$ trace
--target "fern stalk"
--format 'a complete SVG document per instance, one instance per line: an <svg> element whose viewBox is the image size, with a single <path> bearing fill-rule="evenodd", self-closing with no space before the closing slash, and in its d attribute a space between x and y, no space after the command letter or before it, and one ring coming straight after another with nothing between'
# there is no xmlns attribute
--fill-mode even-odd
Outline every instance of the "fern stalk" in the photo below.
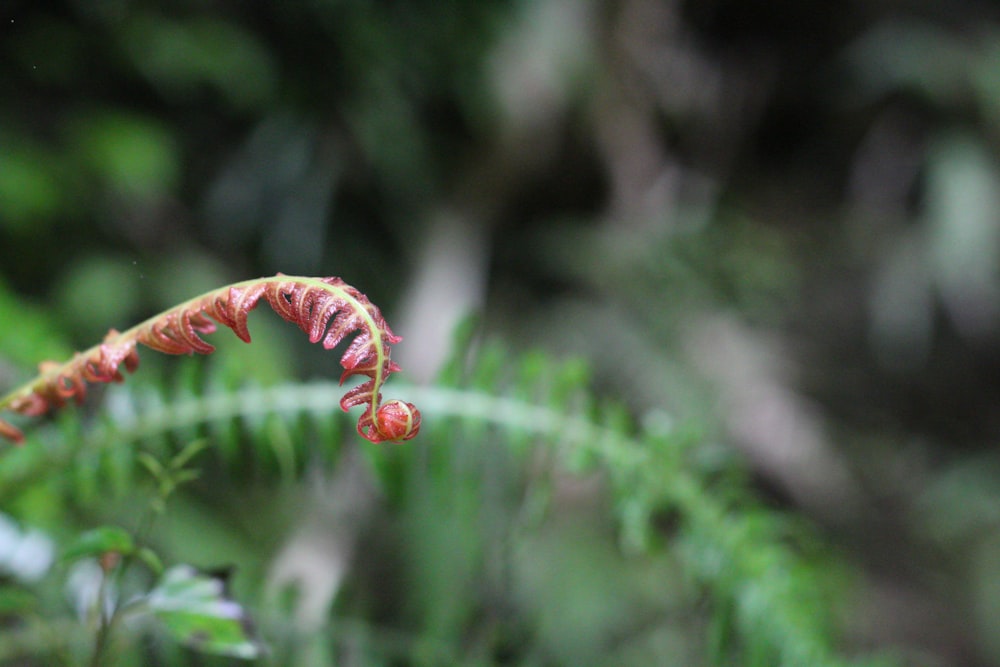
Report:
<svg viewBox="0 0 1000 667"><path fill-rule="evenodd" d="M215 289L156 315L121 333L111 328L103 342L77 354L64 363L45 361L39 365L39 376L0 398L0 409L34 417L64 406L69 399L82 403L88 383L123 382L122 366L131 373L138 367L138 343L167 354L210 354L215 348L201 337L216 330L216 322L230 328L242 341L251 342L246 319L262 298L284 319L298 325L314 343L321 343L325 349L332 349L349 336L356 333L341 358L341 382L354 375L364 375L369 379L346 392L339 402L343 410L365 404L357 425L358 433L373 442L406 440L416 435L420 426L420 413L412 404L397 400L381 401L381 387L390 374L401 369L390 358L390 346L401 341L390 329L378 308L363 294L337 277L317 278L280 275L249 280ZM0 418L0 435L18 443L23 441L23 433L12 424Z"/></svg>

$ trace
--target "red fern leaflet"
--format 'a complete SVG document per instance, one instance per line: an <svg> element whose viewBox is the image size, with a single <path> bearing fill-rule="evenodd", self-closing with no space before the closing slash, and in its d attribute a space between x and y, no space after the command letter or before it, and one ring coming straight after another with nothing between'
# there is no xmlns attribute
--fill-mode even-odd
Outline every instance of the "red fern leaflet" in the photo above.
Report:
<svg viewBox="0 0 1000 667"><path fill-rule="evenodd" d="M337 277L317 278L278 276L251 280L216 289L177 306L121 333L112 328L102 343L76 355L66 363L46 362L40 364L38 377L0 399L0 409L35 417L62 406L69 400L83 401L88 383L123 382L122 366L131 373L138 365L137 343L168 354L210 354L215 348L201 337L215 331L217 322L233 330L238 337L249 344L248 315L263 298L282 318L299 326L315 342L330 350L354 334L340 361L343 370L341 382L356 374L369 378L346 393L340 403L345 411L354 406L365 405L357 426L358 432L372 442L408 440L416 435L420 427L420 412L411 404L396 400L382 402L381 387L390 374L400 369L390 358L390 347L401 340L391 330L377 307L363 294ZM0 418L0 435L18 443L24 439L20 430Z"/></svg>

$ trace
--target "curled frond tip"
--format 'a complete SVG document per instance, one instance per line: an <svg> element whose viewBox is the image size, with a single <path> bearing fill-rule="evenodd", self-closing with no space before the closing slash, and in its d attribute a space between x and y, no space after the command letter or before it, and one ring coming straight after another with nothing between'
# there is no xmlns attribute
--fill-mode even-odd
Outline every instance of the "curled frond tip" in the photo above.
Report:
<svg viewBox="0 0 1000 667"><path fill-rule="evenodd" d="M340 382L359 374L367 379L346 392L340 404L344 410L364 404L357 428L359 433L372 442L408 440L416 435L420 427L420 412L411 404L394 399L381 403L381 388L388 376L400 368L390 360L390 346L402 340L391 331L380 311L364 294L337 277L309 278L280 275L245 281L214 290L148 319L123 333L111 329L103 342L62 363L42 362L37 378L0 398L0 409L35 417L62 406L69 400L83 401L88 383L123 382L122 367L132 373L138 365L137 343L167 354L210 354L215 348L201 337L214 332L218 323L229 328L246 343L251 341L246 318L263 298L282 318L299 326L313 343L321 343L327 350L354 336L339 360L344 370ZM0 419L0 436L17 443L23 441L23 433L11 423Z"/></svg>

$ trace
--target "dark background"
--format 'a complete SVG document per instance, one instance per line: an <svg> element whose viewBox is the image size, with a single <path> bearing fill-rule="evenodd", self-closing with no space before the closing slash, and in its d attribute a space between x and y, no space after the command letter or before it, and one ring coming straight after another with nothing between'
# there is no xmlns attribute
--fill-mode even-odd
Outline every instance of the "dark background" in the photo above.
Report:
<svg viewBox="0 0 1000 667"><path fill-rule="evenodd" d="M0 292L11 316L0 324L1 385L11 386L43 358L90 346L112 325L120 328L212 287L262 274L339 275L369 294L406 340L396 354L412 382L429 382L451 351L451 331L471 312L481 336L523 350L587 359L597 395L625 403L635 416L663 409L740 454L762 499L775 508L803 514L866 578L844 640L852 648L895 646L918 665L1000 665L1000 161L1000 7L991 2L916 0L865 2L590 0L351 2L35 2L0 3ZM284 373L293 378L315 377L317 351L291 344Z"/></svg>

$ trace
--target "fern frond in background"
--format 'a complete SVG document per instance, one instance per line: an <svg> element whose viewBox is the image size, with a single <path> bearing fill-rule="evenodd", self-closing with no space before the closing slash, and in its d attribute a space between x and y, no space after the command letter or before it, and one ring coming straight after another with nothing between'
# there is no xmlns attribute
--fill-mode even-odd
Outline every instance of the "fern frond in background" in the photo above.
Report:
<svg viewBox="0 0 1000 667"><path fill-rule="evenodd" d="M19 566L40 531L60 548L96 525L133 531L164 470L194 443L206 443L147 543L166 559L208 568L235 562L234 597L252 611L272 648L268 665L614 667L849 664L869 647L895 647L910 665L1000 666L1000 538L995 519L1000 483L996 406L1000 332L999 15L991 3L873 3L488 0L466 3L82 3L0 3L0 118L0 393L28 378L37 359L63 359L101 339L111 323L139 321L233 275L326 275L327 266L356 277L408 341L392 355L422 387L404 397L434 405L419 437L404 447L369 446L339 408L345 388L301 381L334 366L319 346L271 344L271 336L298 335L259 314L251 347L224 333L211 359L144 358L136 378L87 389L97 399L36 421L5 411L32 446L0 448L0 514L19 526L0 532L0 664L85 665L89 631L64 601L79 602L77 569L26 580ZM548 355L483 346L443 384L431 385L454 320L470 312L510 348L587 358L593 381L579 363L559 368ZM115 369L88 353L46 375L22 410L79 398L87 380L127 374L128 351ZM129 627L122 631L118 666L221 664ZM393 436L414 431L414 414L372 392L374 404L359 407L364 435ZM149 334L155 347L201 347L200 314ZM287 554L314 570L279 570Z"/></svg>
<svg viewBox="0 0 1000 667"><path fill-rule="evenodd" d="M465 664L476 651L487 651L484 664L528 664L545 654L557 664L684 665L887 665L891 662L838 657L836 609L848 603L830 584L831 572L841 568L846 583L849 570L826 553L810 530L755 500L741 477L739 464L661 414L650 414L639 423L586 389L586 369L578 362L558 364L539 352L517 359L501 347L486 345L467 369L454 364L438 386L401 388L405 399L420 404L428 419L422 438L403 449L365 448L362 453L387 503L383 529L399 533L372 547L356 565L326 627L328 652L362 641L372 661L390 654L402 664ZM331 382L285 383L267 387L220 384L211 372L180 386L159 385L151 375L109 390L103 417L83 428L67 419L73 437L57 428L41 429L42 446L11 450L0 469L0 502L11 500L10 491L45 482L55 456L74 470L71 496L86 494L96 506L112 506L141 487L134 451L160 451L195 437L208 437L232 477L252 466L257 480L296 480L310 468L304 461L331 460L344 445L339 385ZM594 499L614 520L615 529L596 541L607 540L606 571L559 589L575 551L599 548L591 540L581 543L559 528L561 515L572 514L560 486L597 483ZM518 592L528 585L547 587L542 599L576 596L558 616L588 613L594 635L563 645L561 620ZM367 591L365 571L395 561L408 585ZM513 649L503 637L516 636L527 622L534 639ZM392 612L372 615L370 596L387 599ZM482 609L510 608L510 617L482 618ZM635 576L647 577L644 596L636 592ZM535 581L546 566L560 572ZM258 531L274 524L257 515ZM250 544L267 538L261 534L243 538ZM472 636L478 648L462 647ZM263 631L279 632L280 623Z"/></svg>

